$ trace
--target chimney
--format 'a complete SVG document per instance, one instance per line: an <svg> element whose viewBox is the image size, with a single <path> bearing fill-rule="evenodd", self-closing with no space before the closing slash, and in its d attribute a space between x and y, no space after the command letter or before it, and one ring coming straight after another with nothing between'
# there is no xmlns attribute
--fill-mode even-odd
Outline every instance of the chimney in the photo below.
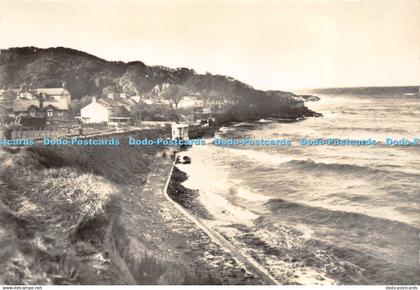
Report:
<svg viewBox="0 0 420 290"><path fill-rule="evenodd" d="M21 86L20 84L20 92L27 92L28 90L28 86L26 84L22 84Z"/></svg>
<svg viewBox="0 0 420 290"><path fill-rule="evenodd" d="M110 99L114 99L114 94L113 93L109 93L107 97Z"/></svg>
<svg viewBox="0 0 420 290"><path fill-rule="evenodd" d="M97 101L97 100L96 96L92 96L92 103L96 103Z"/></svg>

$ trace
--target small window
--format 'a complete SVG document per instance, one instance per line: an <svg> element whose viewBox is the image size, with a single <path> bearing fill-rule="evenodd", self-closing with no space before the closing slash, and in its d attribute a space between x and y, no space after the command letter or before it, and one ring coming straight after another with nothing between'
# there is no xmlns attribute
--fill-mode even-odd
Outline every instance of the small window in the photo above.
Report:
<svg viewBox="0 0 420 290"><path fill-rule="evenodd" d="M35 109L31 108L29 114L30 112L30 116L32 117L35 117L36 111Z"/></svg>
<svg viewBox="0 0 420 290"><path fill-rule="evenodd" d="M61 117L65 114L61 111L59 111L58 114L59 117Z"/></svg>
<svg viewBox="0 0 420 290"><path fill-rule="evenodd" d="M53 115L53 111L52 110L48 110L47 112L47 116L50 117L54 116Z"/></svg>

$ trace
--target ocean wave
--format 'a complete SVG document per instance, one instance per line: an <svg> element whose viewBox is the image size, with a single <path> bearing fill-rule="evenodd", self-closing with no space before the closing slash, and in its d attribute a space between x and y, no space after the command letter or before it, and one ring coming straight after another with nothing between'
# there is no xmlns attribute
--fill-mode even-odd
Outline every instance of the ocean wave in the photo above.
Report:
<svg viewBox="0 0 420 290"><path fill-rule="evenodd" d="M240 123L236 123L230 126L233 127L243 127L247 128L252 127L254 127L258 124L255 122L238 122Z"/></svg>
<svg viewBox="0 0 420 290"><path fill-rule="evenodd" d="M414 225L401 221L389 218L373 216L366 214L357 212L326 208L324 207L312 206L304 203L294 202L279 198L275 198L267 201L264 205L273 213L279 215L286 215L290 217L290 219L298 220L300 222L309 223L313 225L318 224L324 226L326 225L333 226L361 231L369 230L370 234L376 232L392 236L398 232L399 237L401 238L409 233L414 234L418 231L418 227Z"/></svg>
<svg viewBox="0 0 420 290"><path fill-rule="evenodd" d="M337 173L352 173L369 174L386 173L388 170L380 169L376 169L366 166L338 163L330 163L316 162L311 159L305 159L305 157L300 158L295 156L271 154L269 153L253 150L244 150L240 149L228 148L231 153L244 156L249 159L255 160L267 164L273 163L277 164L281 164L292 167L297 170L314 171L333 171Z"/></svg>
<svg viewBox="0 0 420 290"><path fill-rule="evenodd" d="M386 177L393 177L398 178L409 177L420 178L420 174L417 170L407 169L400 166L392 166L388 165L377 168L382 165L376 165L373 167L366 165L360 165L352 164L331 162L333 163L315 161L304 156L298 156L277 154L269 153L261 151L245 149L227 148L222 148L229 151L229 155L233 154L243 156L250 160L254 160L269 166L272 164L289 166L296 170L315 172L313 171L322 172L334 172L340 174L369 175L380 175Z"/></svg>
<svg viewBox="0 0 420 290"><path fill-rule="evenodd" d="M404 133L408 133L409 131L403 128L390 128L392 127L384 128L373 127L359 126L331 126L328 128L328 132L334 132L335 130L342 131L353 131L366 132L387 133L400 133L398 134ZM317 128L322 130L326 128L323 126L314 126Z"/></svg>
<svg viewBox="0 0 420 290"><path fill-rule="evenodd" d="M420 174L414 170L408 170L400 169L402 170L393 169L377 168L376 164L374 168L367 165L359 165L344 163L339 163L331 162L333 163L316 162L311 159L301 160L292 160L287 163L289 166L300 171L323 173L331 173L348 175L352 175L372 178L373 177L378 178L378 180L400 180L408 178L411 179L415 178L416 179L420 178Z"/></svg>
<svg viewBox="0 0 420 290"><path fill-rule="evenodd" d="M256 235L264 230L267 235L257 235L261 237L265 237L272 233L273 237L279 236L278 240L266 238L262 240L276 249L276 253L281 260L285 257L298 262L302 266L318 269L325 269L329 277L343 284L354 284L402 282L418 282L418 260L416 255L417 247L418 228L406 223L385 218L373 217L365 214L338 210L333 210L280 199L272 199L265 203L273 215L260 218L256 223ZM301 229L311 229L308 235ZM372 269L381 269L381 271L372 271ZM286 246L283 245L286 240Z"/></svg>
<svg viewBox="0 0 420 290"><path fill-rule="evenodd" d="M261 151L245 149L228 148L227 146L227 148L223 148L224 150L229 152L229 155L233 154L243 156L247 158L248 159L254 160L263 163L276 163L274 164L284 163L295 159L296 157L269 153Z"/></svg>
<svg viewBox="0 0 420 290"><path fill-rule="evenodd" d="M330 163L316 162L310 159L305 160L292 160L286 163L295 168L300 170L313 171L319 171L317 172L326 171L332 171L336 173L362 174L375 174L382 173L380 174L387 173L386 170L371 168L372 167L351 164L335 163Z"/></svg>
<svg viewBox="0 0 420 290"><path fill-rule="evenodd" d="M273 120L267 119L261 119L256 122L260 123L273 123Z"/></svg>

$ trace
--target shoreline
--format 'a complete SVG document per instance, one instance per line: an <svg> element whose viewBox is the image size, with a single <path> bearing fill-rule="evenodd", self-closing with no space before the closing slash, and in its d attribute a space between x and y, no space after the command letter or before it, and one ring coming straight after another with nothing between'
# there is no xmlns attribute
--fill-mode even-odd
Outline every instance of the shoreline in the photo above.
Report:
<svg viewBox="0 0 420 290"><path fill-rule="evenodd" d="M179 180L171 180L171 182L175 182L185 190L183 197L190 199L179 203L172 198L173 192L171 193L169 187L168 196L181 207L185 211L196 219L209 231L211 236L216 236L215 240L220 240L225 247L234 251L236 256L246 263L251 271L258 274L263 275L264 279L269 282L269 284L279 285L298 284L286 280L279 276L273 275L274 273L266 267L264 259L260 256L256 256L251 252L245 252L240 249L241 245L238 244L236 240L231 237L228 233L245 230L248 233L251 226L247 227L248 226L243 227L241 224L237 224L233 222L228 226L220 224L221 227L225 227L226 231L222 232L218 230L218 223L217 218L210 213L210 217L201 215L203 207L207 214L209 214L204 205L194 196L188 195L191 191L195 193L197 191L184 186L182 184L178 178L175 178ZM250 242L249 247L255 242L257 247L262 245L258 241L251 238L248 242ZM182 172L175 165L177 171ZM188 206L188 208L184 207L184 203Z"/></svg>
<svg viewBox="0 0 420 290"><path fill-rule="evenodd" d="M269 271L259 264L255 258L238 251L235 245L224 235L213 229L210 225L206 223L206 220L213 219L213 217L209 217L207 210L205 216L202 215L205 208L200 202L196 200L196 196L190 194L193 190L182 186L179 177L175 177L174 181L172 175L169 182L175 183L184 189L184 197L187 197L187 201L184 200L179 203L173 199L174 193L169 186L167 192L167 198L173 202L178 210L184 213L189 219L193 221L198 228L205 232L212 242L218 245L226 252L218 257L226 260L226 254L233 254L234 259L242 265L241 273L245 273L248 272L243 279L251 279L252 283L256 282L260 285L281 285L281 283L273 277ZM174 165L174 169L179 175L180 170ZM221 270L222 275L226 275L226 270ZM231 285L239 285L235 283L227 283ZM179 196L174 196L178 199ZM188 208L184 207L185 204Z"/></svg>
<svg viewBox="0 0 420 290"><path fill-rule="evenodd" d="M243 190L239 188L239 193L234 187L225 187L229 180L225 180L208 162L207 155L196 151L205 150L199 146L194 146L185 150L183 155L190 157L193 164L174 164L176 175L171 178L171 182L176 184L176 192L167 192L170 196L175 195L175 201L187 211L199 219L215 232L220 235L241 253L252 259L271 277L280 285L325 284L329 285L337 283L318 271L305 267L299 270L295 264L297 260L288 256L284 257L281 247L286 246L288 241L281 242L283 246L277 248L272 244L277 238L273 236L274 232L266 231L271 227L264 216L259 216L245 206L236 204L235 200L240 196L249 202L261 201L270 202L271 198ZM199 172L205 167L210 176L204 176ZM210 192L201 192L200 187L211 188ZM282 227L282 236L286 232L286 239L288 234L286 229ZM202 216L203 208L207 215ZM300 120L288 120L292 122L297 122ZM192 179L188 174L195 175ZM265 243L267 237L269 242ZM199 160L203 158L207 161ZM214 152L210 154L218 154Z"/></svg>
<svg viewBox="0 0 420 290"><path fill-rule="evenodd" d="M193 222L198 229L205 233L211 244L217 245L219 252L212 251L210 257L205 258L204 262L209 264L210 266L214 263L211 259L234 261L233 265L223 264L219 263L217 269L212 274L218 276L223 277L223 280L228 282L227 285L241 285L245 284L254 285L281 285L268 272L251 257L246 257L241 253L223 236L209 227L203 220L209 218L207 211L204 218L195 214L203 215L203 208L199 202L195 200L195 196L191 194L192 190L182 187L186 192L188 200L187 204L184 199L183 205L187 205L188 209L173 199L174 189L178 190L185 176L179 177L181 171L175 166L176 162L173 162L172 172L176 172L174 181L174 174L169 175L164 191L164 195L175 207L179 212L183 213L186 218ZM199 211L191 205L193 204L200 207ZM178 199L179 195L174 197ZM206 243L203 248L206 249ZM177 189L174 185L178 185ZM238 278L241 283L238 283Z"/></svg>
<svg viewBox="0 0 420 290"><path fill-rule="evenodd" d="M302 256L301 261L293 255L286 254L287 249L291 246L295 248L295 244L300 238L300 233L291 232L285 227L278 228L273 226L265 215L261 216L255 214L252 210L235 203L235 199L238 197L238 192L227 192L227 195L220 195L214 192L202 192L198 202L195 196L193 204L199 203L200 207L206 208L210 212L212 219L207 219L197 216L195 217L200 220L235 248L237 252L251 259L280 285L333 285L339 283L328 277L324 273L303 265L307 257ZM265 200L271 203L271 199L249 192L241 192L239 194L249 202ZM179 183L188 191L196 191L194 184L196 181L187 180ZM183 209L194 215L195 210ZM197 161L192 157L192 162ZM223 183L223 179L217 182Z"/></svg>

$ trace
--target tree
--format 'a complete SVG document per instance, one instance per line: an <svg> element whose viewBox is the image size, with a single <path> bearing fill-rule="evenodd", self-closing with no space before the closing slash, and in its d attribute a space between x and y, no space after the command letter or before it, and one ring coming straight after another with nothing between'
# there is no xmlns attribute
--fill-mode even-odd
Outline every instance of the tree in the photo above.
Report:
<svg viewBox="0 0 420 290"><path fill-rule="evenodd" d="M163 90L161 95L164 99L168 100L172 108L177 109L180 101L182 100L182 98L188 94L188 91L184 86L171 84Z"/></svg>
<svg viewBox="0 0 420 290"><path fill-rule="evenodd" d="M137 90L136 85L133 80L129 78L124 75L120 80L119 83L119 85L124 93L129 96L136 95L137 95Z"/></svg>
<svg viewBox="0 0 420 290"><path fill-rule="evenodd" d="M134 106L130 114L134 120L153 121L179 121L179 116L174 109L167 105L158 106L142 104Z"/></svg>
<svg viewBox="0 0 420 290"><path fill-rule="evenodd" d="M102 91L102 95L106 97L110 94L116 94L117 90L118 91L116 87L111 85L109 86L104 87Z"/></svg>
<svg viewBox="0 0 420 290"><path fill-rule="evenodd" d="M86 106L93 101L91 96L86 96L80 99L75 99L71 101L70 107L71 111L74 116L80 113L81 109Z"/></svg>

